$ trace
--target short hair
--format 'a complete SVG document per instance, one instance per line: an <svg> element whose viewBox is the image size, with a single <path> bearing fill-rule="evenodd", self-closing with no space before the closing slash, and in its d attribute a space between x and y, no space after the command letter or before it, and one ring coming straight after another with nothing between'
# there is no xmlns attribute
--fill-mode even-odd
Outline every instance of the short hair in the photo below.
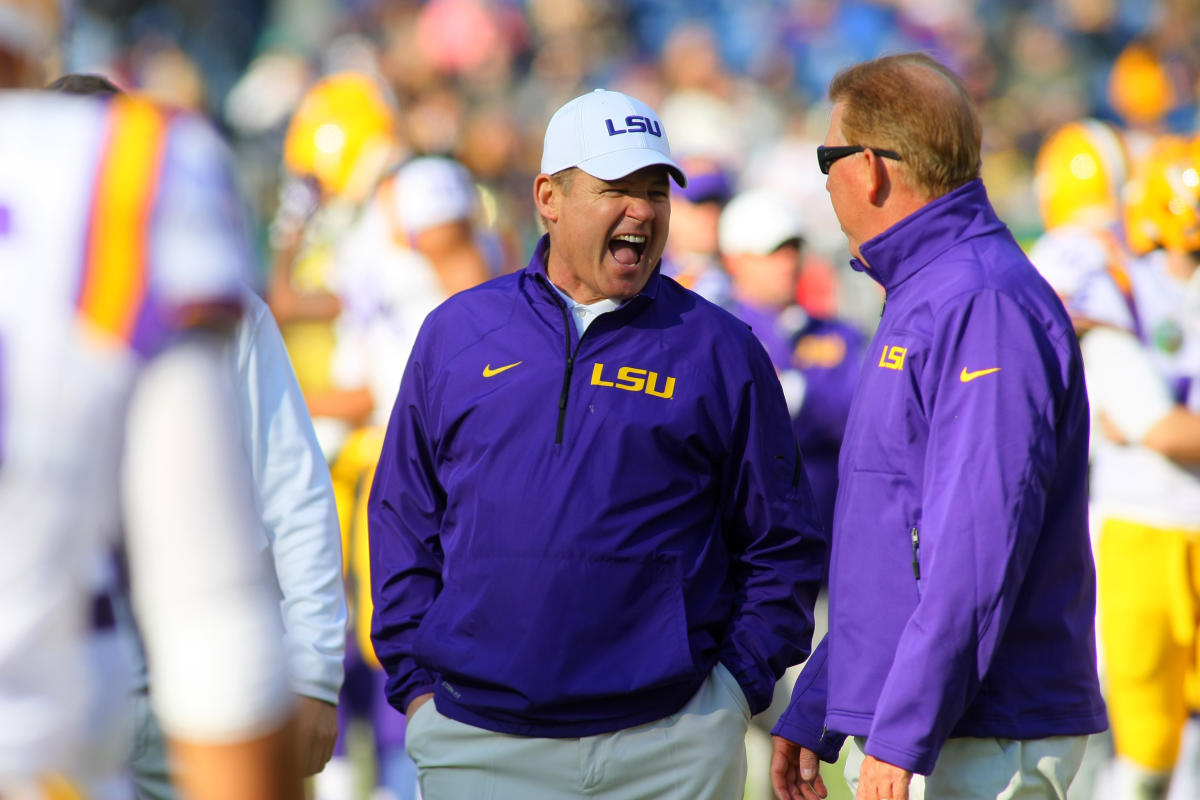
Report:
<svg viewBox="0 0 1200 800"><path fill-rule="evenodd" d="M79 95L112 95L123 94L122 90L106 77L96 74L70 73L62 76L55 80L46 87L47 90Z"/></svg>
<svg viewBox="0 0 1200 800"><path fill-rule="evenodd" d="M837 73L830 85L828 98L835 103L844 103L840 130L848 143L894 150L899 154L913 185L933 198L941 196L980 176L982 130L978 112L965 86L953 72L924 53L905 53L878 58L852 66Z"/></svg>

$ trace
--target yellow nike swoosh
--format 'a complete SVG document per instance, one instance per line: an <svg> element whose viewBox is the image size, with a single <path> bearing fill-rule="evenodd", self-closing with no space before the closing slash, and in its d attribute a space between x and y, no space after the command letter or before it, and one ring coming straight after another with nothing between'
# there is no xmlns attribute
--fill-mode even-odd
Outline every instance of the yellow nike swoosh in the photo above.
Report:
<svg viewBox="0 0 1200 800"><path fill-rule="evenodd" d="M485 366L482 373L483 377L489 378L520 365L523 361L519 361L514 363L503 366L493 369L490 365L490 363Z"/></svg>
<svg viewBox="0 0 1200 800"><path fill-rule="evenodd" d="M963 367L959 377L961 382L965 383L974 380L979 377L1000 371L1000 367L986 369L969 372Z"/></svg>

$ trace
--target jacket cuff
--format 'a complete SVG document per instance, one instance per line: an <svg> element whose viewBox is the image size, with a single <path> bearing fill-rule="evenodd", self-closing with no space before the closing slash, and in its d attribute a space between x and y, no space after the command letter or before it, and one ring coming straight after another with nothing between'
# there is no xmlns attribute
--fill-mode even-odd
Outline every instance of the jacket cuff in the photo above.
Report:
<svg viewBox="0 0 1200 800"><path fill-rule="evenodd" d="M427 674L422 674L413 677L419 682L410 688L399 698L400 702L395 702L392 697L388 698L389 702L403 714L407 714L407 709L410 703L416 698L424 694L431 694L435 692L436 684L432 677Z"/></svg>
<svg viewBox="0 0 1200 800"><path fill-rule="evenodd" d="M742 664L736 660L739 654L731 652L722 655L718 660L725 666L737 681L745 696L752 715L760 713L768 708L773 699L775 679L769 674L761 674L744 669Z"/></svg>
<svg viewBox="0 0 1200 800"><path fill-rule="evenodd" d="M846 737L844 735L799 725L782 717L772 730L772 734L788 740L812 751L823 761L833 764L837 762Z"/></svg>
<svg viewBox="0 0 1200 800"><path fill-rule="evenodd" d="M791 701L771 732L813 751L823 760L832 763L838 760L846 736L836 733L828 732L825 727L827 704L827 672L828 636L820 641L805 665L793 689Z"/></svg>
<svg viewBox="0 0 1200 800"><path fill-rule="evenodd" d="M927 775L932 772L936 761L936 754L930 755L919 754L881 742L875 737L868 735L864 752L878 760L910 771L916 774Z"/></svg>

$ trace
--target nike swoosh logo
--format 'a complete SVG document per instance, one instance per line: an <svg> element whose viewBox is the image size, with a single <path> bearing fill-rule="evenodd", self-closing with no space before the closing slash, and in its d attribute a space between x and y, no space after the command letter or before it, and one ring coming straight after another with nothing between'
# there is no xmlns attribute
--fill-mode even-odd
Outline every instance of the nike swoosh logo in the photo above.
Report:
<svg viewBox="0 0 1200 800"><path fill-rule="evenodd" d="M524 362L520 361L493 369L490 364L490 363L485 366L482 373L483 377L489 378L513 368Z"/></svg>
<svg viewBox="0 0 1200 800"><path fill-rule="evenodd" d="M961 382L966 383L974 380L977 378L1000 371L1000 367L986 369L969 372L963 367L959 377Z"/></svg>

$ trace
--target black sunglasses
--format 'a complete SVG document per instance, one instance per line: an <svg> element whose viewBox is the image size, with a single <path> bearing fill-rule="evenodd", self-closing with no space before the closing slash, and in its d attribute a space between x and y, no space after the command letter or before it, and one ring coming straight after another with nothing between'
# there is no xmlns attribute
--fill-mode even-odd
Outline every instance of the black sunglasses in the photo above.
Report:
<svg viewBox="0 0 1200 800"><path fill-rule="evenodd" d="M832 164L844 157L868 150L872 151L878 156L899 161L901 158L899 154L893 151L858 145L834 146L822 146L817 147L817 158L819 167L822 174L828 174Z"/></svg>

